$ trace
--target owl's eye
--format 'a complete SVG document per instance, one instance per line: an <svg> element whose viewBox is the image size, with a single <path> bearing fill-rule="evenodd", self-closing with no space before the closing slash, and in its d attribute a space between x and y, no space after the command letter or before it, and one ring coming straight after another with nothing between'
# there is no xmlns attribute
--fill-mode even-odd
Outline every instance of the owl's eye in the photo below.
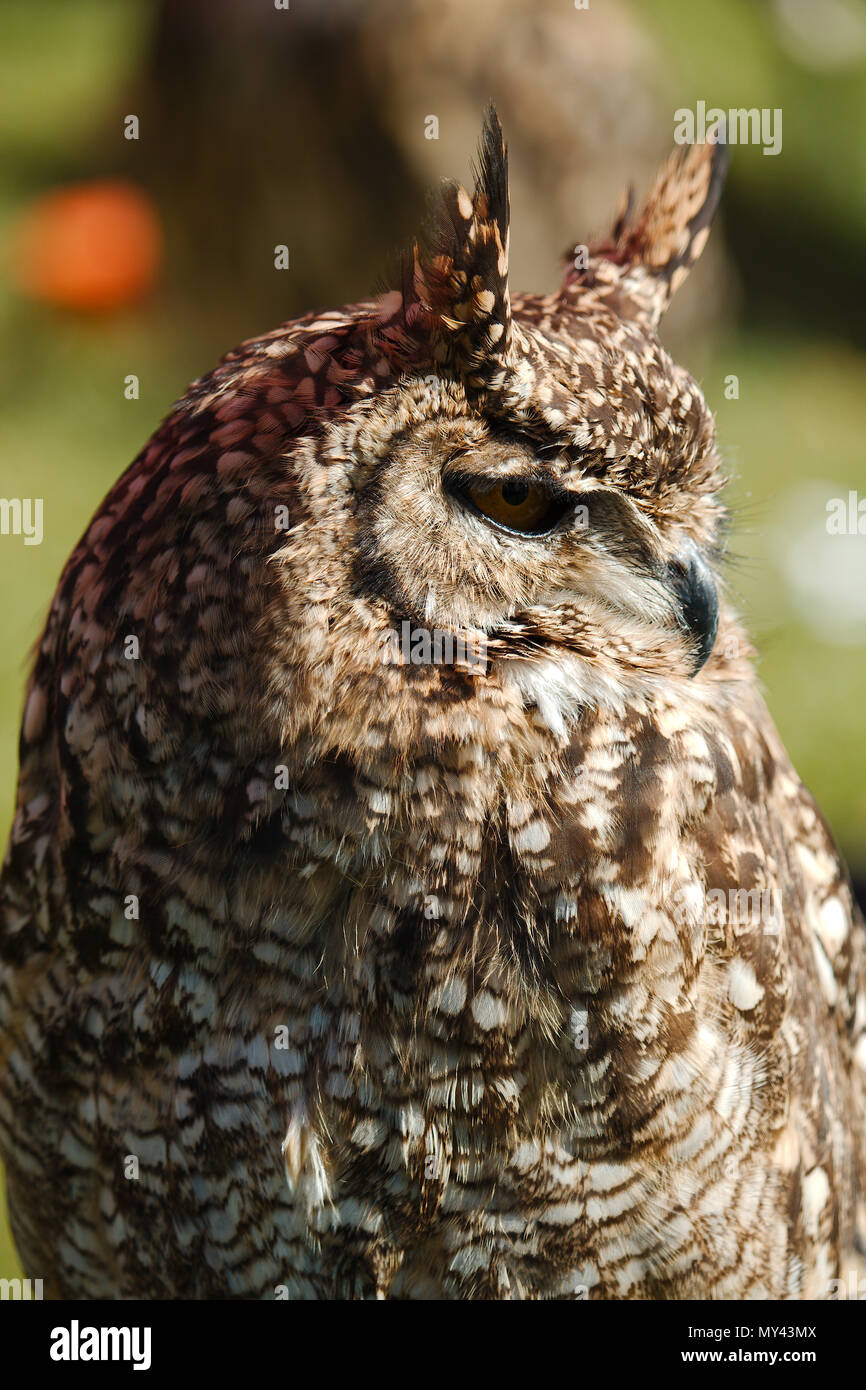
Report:
<svg viewBox="0 0 866 1390"><path fill-rule="evenodd" d="M567 502L560 496L553 493L543 484L528 478L514 477L502 479L488 479L467 481L459 491L480 514L497 525L514 532L530 535L540 535L550 531L566 510Z"/></svg>

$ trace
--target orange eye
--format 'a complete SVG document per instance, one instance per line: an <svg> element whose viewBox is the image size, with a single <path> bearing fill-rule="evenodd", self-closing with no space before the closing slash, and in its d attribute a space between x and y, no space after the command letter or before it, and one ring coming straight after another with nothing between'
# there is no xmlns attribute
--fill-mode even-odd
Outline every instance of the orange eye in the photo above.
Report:
<svg viewBox="0 0 866 1390"><path fill-rule="evenodd" d="M554 500L548 490L543 486L530 480L519 478L509 478L493 484L469 486L466 492L473 504L485 517L512 530L529 533L550 529L547 524L556 511Z"/></svg>

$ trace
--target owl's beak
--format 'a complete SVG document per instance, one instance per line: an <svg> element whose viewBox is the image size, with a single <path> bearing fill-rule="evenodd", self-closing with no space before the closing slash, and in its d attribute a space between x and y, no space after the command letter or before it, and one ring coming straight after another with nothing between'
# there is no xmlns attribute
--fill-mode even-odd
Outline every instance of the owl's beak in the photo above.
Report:
<svg viewBox="0 0 866 1390"><path fill-rule="evenodd" d="M693 677L703 667L712 652L718 628L719 609L717 588L709 567L694 544L689 542L667 566L668 582L679 602L682 625L694 638L695 663L692 673Z"/></svg>

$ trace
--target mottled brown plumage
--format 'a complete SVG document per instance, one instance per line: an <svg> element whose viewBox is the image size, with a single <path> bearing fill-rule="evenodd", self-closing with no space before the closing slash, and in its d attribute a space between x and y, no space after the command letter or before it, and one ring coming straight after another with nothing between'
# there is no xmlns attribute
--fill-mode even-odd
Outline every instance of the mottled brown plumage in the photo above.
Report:
<svg viewBox="0 0 866 1390"><path fill-rule="evenodd" d="M654 332L664 306L702 247L720 189L721 150L703 145L676 154L640 213L627 215L555 295L509 299L507 176L500 132L489 117L474 196L448 185L430 235L407 260L399 288L378 301L304 318L245 345L193 386L106 499L64 571L36 659L23 721L19 799L0 896L0 1137L14 1230L26 1271L55 1293L87 1297L822 1298L853 1263L864 1141L863 934L844 871L820 815L791 768L757 690L747 641L725 598L716 605L724 521L712 419L696 383L667 357ZM462 644L460 659L417 659L394 636L402 627Z"/></svg>

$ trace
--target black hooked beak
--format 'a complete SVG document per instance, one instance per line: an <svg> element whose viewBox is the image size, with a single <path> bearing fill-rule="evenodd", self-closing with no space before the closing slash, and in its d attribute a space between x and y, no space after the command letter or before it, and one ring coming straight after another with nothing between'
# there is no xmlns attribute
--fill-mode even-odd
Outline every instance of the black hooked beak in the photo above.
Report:
<svg viewBox="0 0 866 1390"><path fill-rule="evenodd" d="M718 628L719 605L716 586L708 566L693 543L689 542L667 566L668 581L680 604L682 624L695 640L695 663L692 673L693 677L703 667L712 652Z"/></svg>

